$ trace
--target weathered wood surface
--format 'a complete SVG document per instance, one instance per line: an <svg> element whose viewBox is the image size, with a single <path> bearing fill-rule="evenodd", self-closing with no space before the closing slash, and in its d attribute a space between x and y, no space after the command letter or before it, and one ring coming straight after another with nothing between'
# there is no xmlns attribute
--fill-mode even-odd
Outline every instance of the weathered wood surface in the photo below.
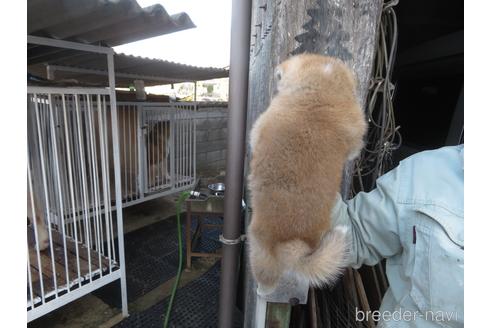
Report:
<svg viewBox="0 0 492 328"><path fill-rule="evenodd" d="M274 87L273 73L276 66L291 55L306 52L324 54L340 58L348 64L355 72L359 81L358 90L359 101L364 104L371 76L376 44L377 26L381 12L382 0L361 0L357 1L337 0L280 0L274 1L254 0L253 4L248 114L248 131L255 120L268 106L273 95ZM266 9L260 8L266 4Z"/></svg>
<svg viewBox="0 0 492 328"><path fill-rule="evenodd" d="M377 38L377 30L382 8L382 0L272 0L253 0L251 38L251 50L249 80L248 115L247 131L248 135L252 125L258 116L267 109L275 89L273 73L276 66L291 55L306 52L323 54L341 58L355 71L358 81L357 93L360 104L364 106L371 78ZM247 267L246 292L245 327L253 327L256 295L256 286ZM249 144L247 149L246 170L247 174L250 155ZM345 179L342 189L348 189L349 179ZM246 220L248 225L250 219L248 214Z"/></svg>
<svg viewBox="0 0 492 328"><path fill-rule="evenodd" d="M289 328L291 311L291 305L287 303L288 304L280 303L268 303L267 306L266 327L285 328Z"/></svg>
<svg viewBox="0 0 492 328"><path fill-rule="evenodd" d="M54 282L56 278L57 287L59 291L66 290L68 285L72 282L77 281L78 273L76 251L77 245L73 239L67 237L65 242L67 251L68 277L67 281L65 261L65 255L62 235L56 230L52 228L53 249L54 261L52 261L50 248L40 252L40 264L38 261L37 252L34 246L34 228L28 227L29 264L30 264L33 293L33 297L41 297L41 293L40 271L45 295L55 290ZM99 254L93 250L88 251L87 247L79 243L78 246L81 282L89 278L90 274L94 275L100 272L106 272L109 268L109 259L101 254L101 267L99 267ZM30 301L29 282L27 288L28 301ZM89 268L89 253L91 258L90 271ZM55 267L55 272L53 272L53 263Z"/></svg>

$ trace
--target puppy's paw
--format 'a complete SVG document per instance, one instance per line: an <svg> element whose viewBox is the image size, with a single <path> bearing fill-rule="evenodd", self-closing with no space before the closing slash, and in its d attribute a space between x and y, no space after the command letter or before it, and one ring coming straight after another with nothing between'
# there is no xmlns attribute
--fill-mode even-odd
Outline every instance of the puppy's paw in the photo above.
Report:
<svg viewBox="0 0 492 328"><path fill-rule="evenodd" d="M47 230L42 228L38 228L38 236L39 250L42 251L46 250L49 246L49 237L48 232Z"/></svg>

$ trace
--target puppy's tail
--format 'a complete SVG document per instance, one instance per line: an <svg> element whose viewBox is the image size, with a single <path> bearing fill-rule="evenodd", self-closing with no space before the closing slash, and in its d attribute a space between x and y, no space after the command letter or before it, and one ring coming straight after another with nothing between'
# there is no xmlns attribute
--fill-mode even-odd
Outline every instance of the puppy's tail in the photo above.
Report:
<svg viewBox="0 0 492 328"><path fill-rule="evenodd" d="M344 267L348 266L348 253L347 228L336 227L325 235L318 249L313 252L305 242L300 240L290 241L282 244L277 250L281 258L285 260L286 267L292 268L295 273L308 280L311 286L320 287L324 285L333 285L342 272Z"/></svg>

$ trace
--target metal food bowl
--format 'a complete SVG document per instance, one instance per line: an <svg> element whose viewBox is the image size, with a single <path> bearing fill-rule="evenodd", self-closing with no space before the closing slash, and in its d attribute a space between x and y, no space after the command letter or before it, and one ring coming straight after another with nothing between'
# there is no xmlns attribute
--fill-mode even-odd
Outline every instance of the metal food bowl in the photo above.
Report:
<svg viewBox="0 0 492 328"><path fill-rule="evenodd" d="M221 196L224 194L225 190L225 184L223 183L216 183L208 185L208 189L212 191L215 195L220 196Z"/></svg>

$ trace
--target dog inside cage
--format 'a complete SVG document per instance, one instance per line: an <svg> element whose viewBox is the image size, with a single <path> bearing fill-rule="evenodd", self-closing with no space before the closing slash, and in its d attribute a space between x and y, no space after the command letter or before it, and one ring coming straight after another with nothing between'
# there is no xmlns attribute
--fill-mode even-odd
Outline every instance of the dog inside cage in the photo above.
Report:
<svg viewBox="0 0 492 328"><path fill-rule="evenodd" d="M111 125L108 96L103 94L28 93L28 168L27 172L28 244L28 306L34 307L70 291L74 287L79 287L112 271L117 268L117 260L114 243L115 229L113 222L112 200L115 200L112 172Z"/></svg>
<svg viewBox="0 0 492 328"><path fill-rule="evenodd" d="M148 124L147 133L147 138L146 143L147 147L148 185L151 190L157 190L169 186L171 183L171 176L169 168L170 158L170 133L171 131L170 120L160 113L156 113L159 115L155 115L154 120Z"/></svg>
<svg viewBox="0 0 492 328"><path fill-rule="evenodd" d="M81 89L56 89L32 87L33 92L28 92L28 179L27 190L28 228L28 308L34 308L92 282L119 269L115 239L117 235L116 212L118 196L116 192L117 181L120 185L122 206L128 206L145 200L150 196L169 194L195 183L195 154L193 106L151 106L147 109L141 104L130 104L118 103L115 118L112 113L109 96L106 92L94 93L85 92ZM115 153L119 159L119 181L116 180ZM114 136L118 137L119 151L115 149Z"/></svg>

